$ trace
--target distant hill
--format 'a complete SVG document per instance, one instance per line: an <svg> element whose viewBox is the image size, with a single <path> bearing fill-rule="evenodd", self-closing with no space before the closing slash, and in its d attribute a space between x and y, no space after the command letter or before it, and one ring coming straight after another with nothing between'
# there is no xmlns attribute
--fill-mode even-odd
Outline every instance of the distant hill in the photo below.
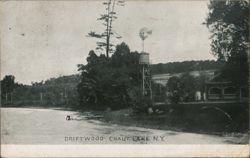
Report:
<svg viewBox="0 0 250 158"><path fill-rule="evenodd" d="M197 61L191 61L175 62L163 63L155 64L151 65L151 70L153 75L160 74L174 74L186 72L195 71L217 70L223 66L223 64L221 63L213 60L209 60L201 61L203 60L199 60ZM45 81L32 83L32 86L43 86L48 87L52 86L60 87L64 88L65 86L68 87L75 87L80 81L80 76L79 74L75 74L73 75L66 76L62 76L55 78L51 78Z"/></svg>
<svg viewBox="0 0 250 158"><path fill-rule="evenodd" d="M59 86L74 87L79 83L80 83L80 76L79 74L75 74L73 75L66 76L62 76L55 78L51 78L47 80L43 83L43 85L48 86Z"/></svg>
<svg viewBox="0 0 250 158"><path fill-rule="evenodd" d="M152 78L154 82L160 84L164 86L166 86L167 83L170 78L174 76L177 77L179 77L185 73L186 72L182 72L180 73L174 73L158 74L154 74L153 73ZM207 78L207 80L211 80L214 76L214 75L217 70L217 69L212 70L211 68L210 70L190 71L189 70L189 74L195 77L197 77L201 75L205 75Z"/></svg>
<svg viewBox="0 0 250 158"><path fill-rule="evenodd" d="M163 63L155 64L151 65L151 69L152 73L154 76L158 74L179 74L185 72L205 71L212 70L216 70L220 69L223 65L222 63L212 60L208 60L202 61L203 60L200 60L196 61L191 61L175 62ZM76 87L76 86L80 81L80 75L78 74L74 74L76 75L63 76L55 78L51 78L43 82L33 83L33 85L40 86L51 87L49 86L56 87L60 87L64 88L71 87Z"/></svg>
<svg viewBox="0 0 250 158"><path fill-rule="evenodd" d="M179 73L193 71L197 71L212 70L216 70L220 69L223 65L222 63L212 60L200 60L196 61L191 61L175 62L171 62L163 64L164 63L155 64L151 65L151 68L152 74L166 74Z"/></svg>
<svg viewBox="0 0 250 158"><path fill-rule="evenodd" d="M66 106L70 105L73 106L77 106L78 104L78 99L77 86L80 81L81 78L79 74L76 74L67 76L62 76L55 78L51 78L47 80L39 82L33 82L32 85L28 85L18 84L14 90L12 94L12 99L13 97L12 103L9 101L5 101L4 104L10 104L16 106L24 106L22 105L29 106Z"/></svg>
<svg viewBox="0 0 250 158"><path fill-rule="evenodd" d="M192 72L194 76L197 76L197 73L200 72L211 75L215 72L214 71L219 69L224 65L221 63L213 60L209 60L201 61L203 60L199 60L197 61L192 61L174 62L164 63L155 64L151 65L151 70L153 75L153 79L156 83L160 83L165 85L168 79L172 76L179 76L183 73L188 72ZM80 81L80 74L75 74L77 75L63 76L56 78L52 78L48 80L46 80L43 84L43 86L48 86L48 87L52 86L55 87L69 88L76 87L77 85Z"/></svg>

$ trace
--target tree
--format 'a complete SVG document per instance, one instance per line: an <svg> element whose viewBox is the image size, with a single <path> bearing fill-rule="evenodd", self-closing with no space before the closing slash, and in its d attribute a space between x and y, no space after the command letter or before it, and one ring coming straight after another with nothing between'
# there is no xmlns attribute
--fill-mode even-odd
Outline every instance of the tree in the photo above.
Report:
<svg viewBox="0 0 250 158"><path fill-rule="evenodd" d="M192 101L194 100L194 96L197 89L196 88L196 81L195 77L191 75L188 73L184 73L180 78L181 83L183 87L182 89L183 93L183 100L186 101Z"/></svg>
<svg viewBox="0 0 250 158"><path fill-rule="evenodd" d="M15 82L15 77L12 75L6 75L1 82L1 92L2 96L4 94L6 98L6 102L8 98L8 94L11 94L13 92L16 85Z"/></svg>
<svg viewBox="0 0 250 158"><path fill-rule="evenodd" d="M128 55L130 54L130 50L128 46L128 45L123 42L122 43L116 46L116 50L113 55L112 58L112 62L113 66L117 66L120 67L124 65L125 64L129 64L130 60L129 62Z"/></svg>
<svg viewBox="0 0 250 158"><path fill-rule="evenodd" d="M172 103L176 104L181 101L182 101L184 94L183 88L184 88L183 84L179 78L174 76L172 77L170 77L168 81L166 86L167 88L168 95L167 95Z"/></svg>
<svg viewBox="0 0 250 158"><path fill-rule="evenodd" d="M172 103L176 103L175 104L181 101L194 101L194 99L196 91L204 92L205 90L205 86L206 76L203 74L202 73L199 77L195 77L193 76L189 73L185 73L180 76L181 77L176 77L174 76L170 77L167 83L166 87L167 89L168 97Z"/></svg>
<svg viewBox="0 0 250 158"><path fill-rule="evenodd" d="M201 93L205 93L205 87L206 83L209 79L209 75L203 72L202 73L201 71L199 76L195 78L195 89L201 92Z"/></svg>
<svg viewBox="0 0 250 158"><path fill-rule="evenodd" d="M238 1L230 0L219 0L221 1L214 0L210 0L209 9L209 13L205 23L211 33L212 33L211 38L212 39L211 46L212 51L215 56L217 56L219 61L225 62L225 66L222 69L222 76L227 79L232 81L237 85L243 85L247 83L249 73L248 60L247 54L249 46L249 2L246 0L236 0Z"/></svg>
<svg viewBox="0 0 250 158"><path fill-rule="evenodd" d="M133 95L137 93L138 85L141 85L141 79L139 76L139 52L130 52L129 48L126 43L122 43L117 45L114 54L110 59L111 60L106 60L106 56L102 54L98 56L94 51L90 51L89 55L87 58L87 65L79 65L79 71L81 71L81 81L78 87L78 91L80 99L80 105L83 107L97 109L104 109L108 107L115 109L123 108L129 106L133 100Z"/></svg>
<svg viewBox="0 0 250 158"><path fill-rule="evenodd" d="M114 46L110 41L111 36L116 34L116 38L121 38L121 36L116 33L112 28L113 22L117 18L116 14L115 9L117 5L122 6L124 6L124 0L108 0L105 2L103 2L103 5L105 5L106 9L107 12L103 14L100 15L100 18L96 19L104 22L102 23L105 27L105 29L103 33L97 33L93 31L92 31L89 33L88 34L89 37L93 37L98 39L102 39L102 41L101 42L97 42L97 50L103 50L103 47L107 48L106 49L106 57L109 58L109 52L113 49L110 47Z"/></svg>

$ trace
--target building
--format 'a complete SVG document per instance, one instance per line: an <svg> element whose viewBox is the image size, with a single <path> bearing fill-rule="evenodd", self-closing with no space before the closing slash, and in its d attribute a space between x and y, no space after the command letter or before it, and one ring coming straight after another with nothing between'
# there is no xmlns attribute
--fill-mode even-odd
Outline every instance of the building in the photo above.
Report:
<svg viewBox="0 0 250 158"><path fill-rule="evenodd" d="M248 87L246 86L236 87L232 82L228 81L219 81L211 80L213 81L206 82L206 88L207 100L243 100L248 100L249 95L248 94Z"/></svg>
<svg viewBox="0 0 250 158"><path fill-rule="evenodd" d="M175 73L169 74L171 73L165 74L156 74L152 75L152 79L155 83L159 84L160 89L162 88L160 87L166 87L166 85L168 81L171 77L180 77L187 72L182 72L184 73ZM207 80L211 80L213 77L216 70L205 70L201 71L190 71L189 74L194 77L198 77L202 75L204 75L205 76ZM194 95L194 101L198 101L205 100L206 98L206 94L204 93L204 89L203 91L199 90L197 90ZM167 97L169 95L167 91L166 94ZM162 90L158 90L160 91Z"/></svg>
<svg viewBox="0 0 250 158"><path fill-rule="evenodd" d="M218 74L216 70L207 70L203 71L193 71L189 72L191 76L198 77L202 74L206 76L205 88L205 92L198 91L196 92L194 97L195 101L202 101L200 100L209 101L233 101L238 100L243 101L248 100L249 96L248 88L247 85L239 87L237 87L231 82L221 78L219 72ZM180 77L183 73L176 73L174 74L158 74L152 75L152 78L154 82L159 84L165 87L169 79L170 78L174 76L176 77Z"/></svg>

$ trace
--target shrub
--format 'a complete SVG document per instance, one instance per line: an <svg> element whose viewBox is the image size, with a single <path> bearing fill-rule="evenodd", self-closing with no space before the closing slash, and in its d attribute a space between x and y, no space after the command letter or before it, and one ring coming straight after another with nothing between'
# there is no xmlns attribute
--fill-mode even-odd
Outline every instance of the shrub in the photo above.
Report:
<svg viewBox="0 0 250 158"><path fill-rule="evenodd" d="M148 108L151 107L153 107L153 102L151 98L143 96L140 97L134 101L133 106L134 113L138 114L141 113L146 113L148 112Z"/></svg>

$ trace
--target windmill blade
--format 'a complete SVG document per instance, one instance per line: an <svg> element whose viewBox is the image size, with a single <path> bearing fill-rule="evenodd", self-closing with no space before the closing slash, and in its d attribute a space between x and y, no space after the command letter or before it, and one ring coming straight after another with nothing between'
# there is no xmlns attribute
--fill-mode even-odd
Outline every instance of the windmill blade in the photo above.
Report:
<svg viewBox="0 0 250 158"><path fill-rule="evenodd" d="M139 35L142 40L145 40L148 36L152 34L152 30L147 29L149 28L144 27L140 29Z"/></svg>
<svg viewBox="0 0 250 158"><path fill-rule="evenodd" d="M149 35L153 34L152 33L152 30L148 30L147 33Z"/></svg>

